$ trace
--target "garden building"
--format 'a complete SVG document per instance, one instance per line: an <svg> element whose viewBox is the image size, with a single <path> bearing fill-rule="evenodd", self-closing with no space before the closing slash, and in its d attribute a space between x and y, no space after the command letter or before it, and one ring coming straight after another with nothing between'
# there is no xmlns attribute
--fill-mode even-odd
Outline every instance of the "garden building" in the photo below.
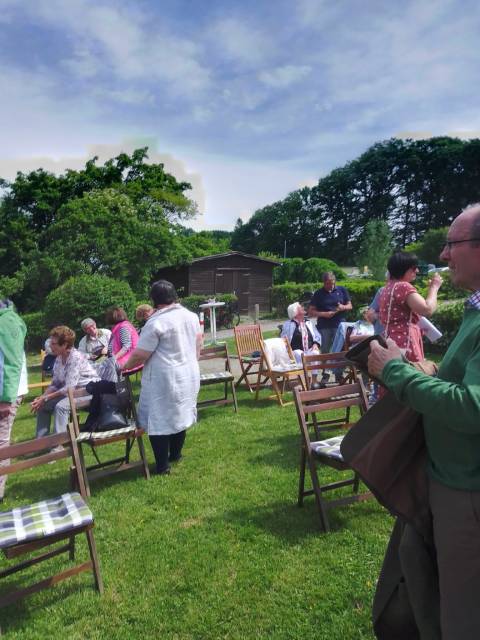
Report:
<svg viewBox="0 0 480 640"><path fill-rule="evenodd" d="M255 304L259 304L260 311L271 311L271 289L273 282L273 268L281 263L272 260L235 251L225 253L206 256L193 259L191 263L175 267L164 267L157 272L156 279L161 278L169 280L173 283L181 297L192 295L199 295L212 296L225 293L232 293L237 296L239 303L239 312L245 314L252 310Z"/></svg>

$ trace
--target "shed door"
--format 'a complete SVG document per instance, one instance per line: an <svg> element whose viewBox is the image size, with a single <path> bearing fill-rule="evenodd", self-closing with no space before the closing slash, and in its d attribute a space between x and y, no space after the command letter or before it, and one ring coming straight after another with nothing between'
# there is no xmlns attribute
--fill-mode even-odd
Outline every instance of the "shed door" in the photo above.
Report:
<svg viewBox="0 0 480 640"><path fill-rule="evenodd" d="M215 288L215 293L234 293L238 298L239 309L240 313L248 313L249 307L249 291L250 273L249 271L225 269L226 270L219 269L216 271Z"/></svg>

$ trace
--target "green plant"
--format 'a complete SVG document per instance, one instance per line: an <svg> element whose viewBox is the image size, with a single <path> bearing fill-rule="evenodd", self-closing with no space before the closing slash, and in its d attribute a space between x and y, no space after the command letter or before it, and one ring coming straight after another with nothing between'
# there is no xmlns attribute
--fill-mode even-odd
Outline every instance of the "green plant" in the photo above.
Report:
<svg viewBox="0 0 480 640"><path fill-rule="evenodd" d="M368 265L370 271L375 279L379 279L383 278L386 270L386 265L392 249L392 234L386 221L377 219L375 220L370 220L366 225L363 233L358 258L360 270L364 265Z"/></svg>
<svg viewBox="0 0 480 640"><path fill-rule="evenodd" d="M133 318L136 301L135 296L127 282L122 281L99 275L84 275L70 278L62 285L53 291L47 296L44 309L47 325L66 324L76 331L80 330L80 323L84 317L91 317L100 325L105 323L105 312L107 308L114 305L122 307L130 318Z"/></svg>
<svg viewBox="0 0 480 640"><path fill-rule="evenodd" d="M21 316L27 326L26 345L26 350L37 350L42 349L45 341L48 335L48 329L44 313L40 311L24 314Z"/></svg>
<svg viewBox="0 0 480 640"><path fill-rule="evenodd" d="M307 283L321 281L324 272L332 271L338 279L342 279L346 277L346 273L334 262L330 260L322 258L310 258L305 260L301 257L283 259L281 265L274 268L273 272L274 284L282 284L291 282L302 283Z"/></svg>
<svg viewBox="0 0 480 640"><path fill-rule="evenodd" d="M449 346L456 334L462 321L464 309L464 305L463 301L444 304L440 304L433 316L431 320L435 325L442 332L443 336L435 343L429 346L429 350L437 352L444 352Z"/></svg>

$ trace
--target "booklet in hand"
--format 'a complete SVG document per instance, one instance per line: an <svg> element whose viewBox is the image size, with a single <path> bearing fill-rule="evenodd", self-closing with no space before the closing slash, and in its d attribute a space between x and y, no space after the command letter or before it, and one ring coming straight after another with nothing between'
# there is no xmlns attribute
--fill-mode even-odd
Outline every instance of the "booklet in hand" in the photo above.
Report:
<svg viewBox="0 0 480 640"><path fill-rule="evenodd" d="M382 384L382 382L369 374L368 369L368 357L370 353L370 343L376 339L382 347L387 348L387 344L384 337L380 335L373 335L363 340L351 348L345 355L346 359L353 363L362 373L366 373L369 377Z"/></svg>

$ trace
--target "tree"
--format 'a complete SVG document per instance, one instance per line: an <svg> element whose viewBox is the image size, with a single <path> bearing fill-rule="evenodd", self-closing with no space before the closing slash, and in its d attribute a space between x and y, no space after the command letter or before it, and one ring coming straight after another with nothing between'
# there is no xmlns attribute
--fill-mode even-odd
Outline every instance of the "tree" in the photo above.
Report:
<svg viewBox="0 0 480 640"><path fill-rule="evenodd" d="M426 232L426 233L420 241L411 244L405 247L406 250L417 254L421 260L429 264L439 264L439 257L445 245L448 231L448 227L442 227L438 229L432 229Z"/></svg>
<svg viewBox="0 0 480 640"><path fill-rule="evenodd" d="M375 280L383 280L388 259L392 251L392 235L387 223L382 220L372 220L367 223L364 231L362 235L358 257L358 263L359 267L368 266Z"/></svg>

